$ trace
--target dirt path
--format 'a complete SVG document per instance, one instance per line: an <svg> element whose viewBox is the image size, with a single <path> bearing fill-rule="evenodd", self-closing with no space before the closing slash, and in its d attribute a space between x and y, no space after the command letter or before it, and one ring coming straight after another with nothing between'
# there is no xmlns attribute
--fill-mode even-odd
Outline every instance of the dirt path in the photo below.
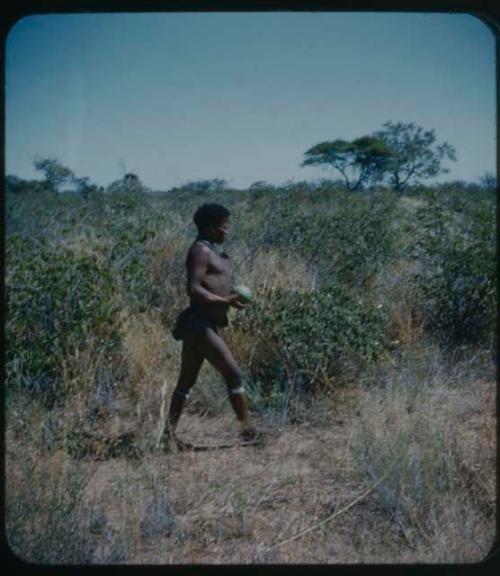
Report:
<svg viewBox="0 0 500 576"><path fill-rule="evenodd" d="M177 564L246 563L311 563L408 562L433 560L426 556L429 545L410 532L405 532L383 504L378 491L374 490L350 507L374 482L359 468L352 454L356 414L346 412L330 419L328 425L292 425L270 428L268 442L264 447L236 447L229 450L167 454L154 453L137 460L114 459L99 464L87 489L87 500L107 512L109 541L124 541L127 563ZM470 402L457 392L448 395L447 410L461 417L456 436L458 440L470 436L467 446L476 446L476 450L464 454L464 462L473 474L478 462L478 448L488 448L494 415L490 385L474 389ZM186 413L182 420L178 435L196 444L209 444L227 440L237 435L232 415L210 419ZM487 494L483 500L492 500L492 480L482 476ZM443 548L451 545L443 535ZM484 515L491 517L492 503Z"/></svg>
<svg viewBox="0 0 500 576"><path fill-rule="evenodd" d="M126 526L134 554L132 562L161 563L349 562L362 560L359 554L353 555L351 524L355 524L359 513L351 509L349 521L331 522L289 543L281 544L346 506L366 489L366 479L362 479L351 461L349 449L350 438L345 425L340 421L328 428L320 429L303 425L271 430L266 447L236 447L230 450L150 456L140 463L112 460L100 464L88 488L88 498L95 502L103 501L115 503L109 514L112 530L122 533ZM159 535L155 542L147 541L138 530L131 530L130 525L143 519L152 501L160 502L163 496L168 498L176 527L170 534ZM207 419L186 415L182 429L190 429L189 441L209 443L227 436L234 425L229 419ZM360 510L367 506L368 501L357 504ZM163 539L163 545L159 546L158 539ZM163 557L158 557L160 548Z"/></svg>

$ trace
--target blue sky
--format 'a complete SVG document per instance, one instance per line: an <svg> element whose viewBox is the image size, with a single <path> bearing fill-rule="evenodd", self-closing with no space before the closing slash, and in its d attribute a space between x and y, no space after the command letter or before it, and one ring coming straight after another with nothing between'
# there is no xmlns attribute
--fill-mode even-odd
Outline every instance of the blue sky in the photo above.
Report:
<svg viewBox="0 0 500 576"><path fill-rule="evenodd" d="M123 175L123 169L135 172L147 186L161 191L191 180L222 178L239 189L261 179L273 183L339 176L314 167L300 168L305 150L322 140L351 139L379 130L386 120L412 122L435 131L439 141L447 141L456 148L458 161L447 164L451 171L444 179L474 180L496 168L494 36L485 24L468 14L380 13L275 13L193 13L40 15L23 18L8 33L6 51L6 172L25 178L42 178L33 168L34 157L56 157L81 177L88 176L91 181L104 186Z"/></svg>

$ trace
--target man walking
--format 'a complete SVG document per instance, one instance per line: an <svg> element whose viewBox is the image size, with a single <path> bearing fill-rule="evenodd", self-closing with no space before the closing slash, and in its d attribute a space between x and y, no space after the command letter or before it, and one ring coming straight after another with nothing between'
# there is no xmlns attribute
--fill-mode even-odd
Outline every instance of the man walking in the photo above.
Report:
<svg viewBox="0 0 500 576"><path fill-rule="evenodd" d="M241 426L240 437L242 443L251 443L256 440L257 431L250 421L247 403L244 392L241 369L217 329L228 325L228 310L230 306L241 309L245 306L238 300L239 295L232 292L230 257L223 251L222 246L229 232L229 210L218 204L204 204L198 208L193 218L198 230L198 236L190 246L186 260L187 276L187 290L190 300L190 306L179 315L173 333L174 339L183 341L180 373L176 387L173 393L163 437L164 445L167 450L174 444L180 450L190 447L175 437L175 430L190 390L195 383L204 359L213 365L224 378L232 407Z"/></svg>

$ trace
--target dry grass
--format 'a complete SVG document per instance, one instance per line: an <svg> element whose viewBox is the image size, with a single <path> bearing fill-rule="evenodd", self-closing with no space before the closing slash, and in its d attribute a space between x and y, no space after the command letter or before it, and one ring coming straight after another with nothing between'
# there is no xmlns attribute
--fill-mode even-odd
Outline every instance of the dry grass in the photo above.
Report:
<svg viewBox="0 0 500 576"><path fill-rule="evenodd" d="M295 546L272 546L304 527L329 505L334 485L332 476L342 475L337 464L342 464L344 450L331 451L332 434L327 434L326 443L318 442L318 432L292 428L284 434L274 438L266 450L237 448L230 451L152 456L142 462L140 469L115 461L103 465L86 491L88 501L98 501L111 491L115 505L108 515L112 520L115 534L126 532L131 554L126 561L136 563L150 562L179 563L243 563L263 561L298 562L304 557ZM232 425L228 420L204 419L202 428L198 418L188 415L184 420L184 437L189 429L191 440L208 429L216 436ZM161 507L172 515L171 521L163 521L164 531L162 535ZM149 534L142 529L148 510L151 517ZM324 485L325 490L319 495L318 484ZM316 553L311 549L308 555L312 559ZM158 517L156 528L150 527ZM154 513L155 502L160 509ZM137 485L143 488L138 494ZM121 482L115 480L119 475Z"/></svg>
<svg viewBox="0 0 500 576"><path fill-rule="evenodd" d="M82 521L82 494L86 484L92 477L92 470L82 471L82 465L72 461L65 452L58 451L50 455L39 451L11 451L5 462L8 470L6 486L6 510L7 538L11 548L16 554L25 560L38 563L88 563L92 561L92 544L84 528Z"/></svg>
<svg viewBox="0 0 500 576"><path fill-rule="evenodd" d="M417 349L398 373L388 376L383 385L365 388L358 396L357 419L351 425L356 439L353 454L360 467L373 482L389 472L389 476L376 491L381 511L394 522L412 553L413 562L475 562L484 557L493 543L495 502L494 475L495 471L492 432L494 424L493 379L479 378L459 367L446 365L436 349Z"/></svg>
<svg viewBox="0 0 500 576"><path fill-rule="evenodd" d="M476 562L486 555L494 538L496 429L494 380L483 359L447 361L437 349L422 344L422 320L406 282L404 265L379 280L376 288L390 312L393 338L400 341L401 351L385 368L340 388L325 375L325 387L331 394L305 400L292 389L259 414L261 426L269 432L265 447L163 455L156 449L170 396L177 379L181 346L170 337L167 324L186 303L177 279L167 277L163 315L122 313L122 378L119 385L103 367L105 358L89 346L70 361L78 370L67 370L67 387L73 391L65 405L48 410L40 402L23 396L10 398L7 409L7 532L10 545L24 559L54 563L192 564ZM179 427L180 436L198 444L214 444L235 439L237 428L221 378L205 364ZM314 273L300 260L268 249L245 261L243 253L235 255L242 263L238 279L260 296L275 288L309 291L315 289ZM268 345L256 334L243 334L231 326L224 335L241 366L250 367L254 358L264 359ZM107 449L110 439L117 438L128 430L140 452L132 457ZM91 451L75 450L83 434L97 434L103 442ZM165 272L153 266L153 278ZM253 405L260 407L257 389Z"/></svg>
<svg viewBox="0 0 500 576"><path fill-rule="evenodd" d="M411 277L415 271L413 266L404 259L389 266L375 278L374 289L378 301L385 306L389 316L391 338L406 348L414 348L424 338L425 317L420 306Z"/></svg>
<svg viewBox="0 0 500 576"><path fill-rule="evenodd" d="M488 553L494 536L495 489L494 474L495 441L494 380L469 361L450 367L436 349L422 347L409 351L396 367L388 368L378 382L355 383L338 391L329 401L315 400L302 424L294 426L264 418L260 423L268 432L268 444L261 448L236 447L229 450L165 455L154 451L146 452L138 459L115 458L100 462L71 459L63 450L49 451L18 423L19 414L31 414L31 424L41 429L46 422L43 410L20 405L9 413L7 436L7 530L10 544L22 557L50 562L181 564L448 562L477 562ZM151 418L151 430L159 414L158 396L151 398L150 378L161 384L152 367L174 369L175 357L167 358L161 350L161 330L150 318L131 319L128 341L129 357L136 365L139 410ZM237 427L233 414L226 412L184 413L179 426L179 435L196 443L209 444L235 437Z"/></svg>
<svg viewBox="0 0 500 576"><path fill-rule="evenodd" d="M180 345L172 340L165 327L159 319L146 314L130 316L123 321L123 341L125 349L125 357L128 368L128 383L129 397L133 404L134 410L130 415L136 423L137 430L141 430L137 440L144 448L157 446L164 422L166 406L175 387L180 359Z"/></svg>
<svg viewBox="0 0 500 576"><path fill-rule="evenodd" d="M264 294L268 291L276 289L282 289L306 292L314 290L316 281L313 269L308 266L307 262L295 253L285 253L276 249L268 248L260 251L253 255L240 252L234 255L236 261L241 263L238 269L237 282L247 285L257 294Z"/></svg>
<svg viewBox="0 0 500 576"><path fill-rule="evenodd" d="M405 347L410 347L414 345L423 338L424 330L425 320L423 315L411 293L407 291L402 294L400 299L396 299L389 304L388 309L392 324L391 329L392 336L397 342Z"/></svg>

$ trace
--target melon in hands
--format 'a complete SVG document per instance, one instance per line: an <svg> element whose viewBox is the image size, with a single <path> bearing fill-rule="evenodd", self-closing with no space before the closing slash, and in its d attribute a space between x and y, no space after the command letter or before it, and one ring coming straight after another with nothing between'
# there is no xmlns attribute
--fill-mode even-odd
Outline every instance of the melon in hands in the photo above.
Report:
<svg viewBox="0 0 500 576"><path fill-rule="evenodd" d="M247 287L243 285L238 285L233 288L233 292L237 294L238 294L239 298L238 299L241 303L246 304L252 301L252 295L251 290Z"/></svg>

